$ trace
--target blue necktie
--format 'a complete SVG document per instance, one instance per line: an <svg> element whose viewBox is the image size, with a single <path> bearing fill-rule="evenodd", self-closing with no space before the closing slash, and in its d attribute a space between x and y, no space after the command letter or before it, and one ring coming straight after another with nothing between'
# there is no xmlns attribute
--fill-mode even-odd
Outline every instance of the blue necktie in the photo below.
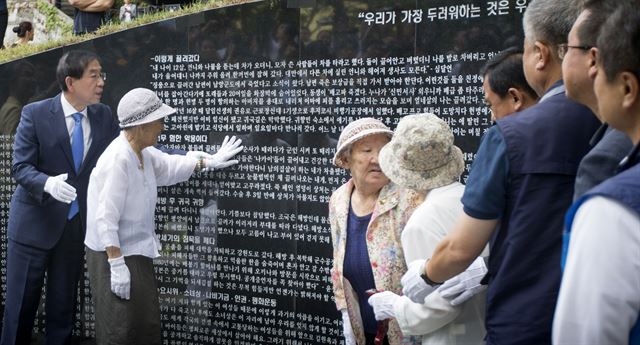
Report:
<svg viewBox="0 0 640 345"><path fill-rule="evenodd" d="M83 113L75 113L72 115L75 122L71 137L72 142L71 147L76 175L79 171L82 163L84 151L84 139L82 125L82 121ZM72 219L79 211L77 199L72 202L68 215L68 219Z"/></svg>

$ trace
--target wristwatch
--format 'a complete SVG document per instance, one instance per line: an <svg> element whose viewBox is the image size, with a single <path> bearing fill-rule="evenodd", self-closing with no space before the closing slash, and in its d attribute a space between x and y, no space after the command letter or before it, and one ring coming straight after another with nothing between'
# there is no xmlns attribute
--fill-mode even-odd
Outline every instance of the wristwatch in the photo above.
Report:
<svg viewBox="0 0 640 345"><path fill-rule="evenodd" d="M195 170L198 172L202 172L203 171L205 167L205 163L204 158L199 158L196 164Z"/></svg>
<svg viewBox="0 0 640 345"><path fill-rule="evenodd" d="M427 276L426 271L426 265L428 264L428 260L425 264L424 268L421 273L420 276L426 284L432 287L436 287L444 283L441 282L435 282L433 281Z"/></svg>

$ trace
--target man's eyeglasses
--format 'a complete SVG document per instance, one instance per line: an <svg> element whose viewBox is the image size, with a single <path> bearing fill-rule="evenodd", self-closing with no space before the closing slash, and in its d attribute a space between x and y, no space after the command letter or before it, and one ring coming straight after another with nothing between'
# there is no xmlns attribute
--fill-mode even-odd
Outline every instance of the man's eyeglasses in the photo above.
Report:
<svg viewBox="0 0 640 345"><path fill-rule="evenodd" d="M577 49L585 51L589 51L594 46L584 45L575 45L562 44L558 45L558 54L560 59L563 59L568 51L570 50L568 49Z"/></svg>
<svg viewBox="0 0 640 345"><path fill-rule="evenodd" d="M105 81L107 80L107 76L106 72L103 72L99 73L93 73L89 75L90 78L96 80L97 82L98 78L99 78Z"/></svg>

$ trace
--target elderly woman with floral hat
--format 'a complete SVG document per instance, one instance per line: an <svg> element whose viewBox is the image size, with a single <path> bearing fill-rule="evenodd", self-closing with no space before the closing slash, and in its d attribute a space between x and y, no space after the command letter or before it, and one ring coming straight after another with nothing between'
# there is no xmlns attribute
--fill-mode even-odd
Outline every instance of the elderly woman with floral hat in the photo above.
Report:
<svg viewBox="0 0 640 345"><path fill-rule="evenodd" d="M407 269L400 241L400 233L412 212L423 199L422 194L406 190L389 181L378 164L378 152L390 139L393 133L389 128L380 121L372 118L362 118L347 125L340 135L336 152L333 161L336 166L349 170L351 179L332 193L329 205L329 210L333 247L333 258L332 279L336 305L342 314L345 340L347 344L373 344L378 329L373 310L367 303L367 290L372 289L401 293L401 277ZM402 343L403 337L396 321L390 321L385 343L393 345Z"/></svg>
<svg viewBox="0 0 640 345"><path fill-rule="evenodd" d="M164 128L164 118L174 113L174 109L162 103L153 91L138 87L124 95L118 106L118 117L122 130L120 134L106 149L99 159L90 177L87 204L87 231L85 240L87 261L93 298L95 304L97 344L161 344L159 300L152 259L159 256L160 244L155 234L154 215L157 197L157 187L170 185L185 181L194 173L207 169L221 169L237 163L232 157L243 149L240 140L226 138L217 153L213 155L204 154L198 157L165 154L154 147L160 134Z"/></svg>
<svg viewBox="0 0 640 345"><path fill-rule="evenodd" d="M426 259L430 257L438 244L454 226L463 209L461 199L465 188L458 180L464 169L464 162L461 150L454 145L454 137L447 123L433 114L406 115L399 123L392 140L380 150L379 160L382 170L392 181L403 187L427 193L425 200L412 214L401 235L402 245L410 271L422 269ZM396 319L404 335L422 336L422 345L484 344L485 286L478 283L487 271L482 258L478 258L467 271L443 284L438 291L430 293L429 283L418 275L408 276L415 281L407 281L407 276L402 278L405 297L390 291L386 291L372 296L369 300L377 320ZM411 293L405 289L421 290L421 293Z"/></svg>

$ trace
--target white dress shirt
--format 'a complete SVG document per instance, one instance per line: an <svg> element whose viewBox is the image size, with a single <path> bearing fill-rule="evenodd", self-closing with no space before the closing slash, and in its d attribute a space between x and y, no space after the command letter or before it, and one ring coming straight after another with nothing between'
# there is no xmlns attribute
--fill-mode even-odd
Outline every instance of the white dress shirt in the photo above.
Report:
<svg viewBox="0 0 640 345"><path fill-rule="evenodd" d="M155 234L155 225L154 216L157 198L157 187L170 185L188 180L195 168L198 159L192 157L166 154L153 147L147 147L142 152L144 169L141 168L138 158L128 142L123 131L107 148L99 159L90 177L87 200L87 225L85 245L95 251L104 251L108 246L119 247L124 256L141 255L152 258L158 257L161 246Z"/></svg>
<svg viewBox="0 0 640 345"><path fill-rule="evenodd" d="M83 158L86 157L88 151L92 142L90 122L88 118L88 114L86 106L82 111L77 111L66 99L63 92L61 95L61 101L62 107L65 117L66 126L69 133L71 145L72 143L72 133L75 126L75 121L72 115L79 112L83 114L81 125L83 130L84 146Z"/></svg>
<svg viewBox="0 0 640 345"><path fill-rule="evenodd" d="M573 223L569 249L553 322L553 344L628 344L630 331L638 318L640 307L640 217L632 210L614 200L599 195L588 200L578 209Z"/></svg>
<svg viewBox="0 0 640 345"><path fill-rule="evenodd" d="M463 304L458 306L453 306L436 291L426 296L424 304L415 303L403 295L394 306L396 317L403 334L412 335L422 335L422 344L439 344L443 345L458 344L482 344L485 333L484 320L486 292L479 293ZM449 185L431 190L427 195L423 203L414 211L402 232L401 239L406 261L408 263L417 259L426 259L431 257L437 245L452 229L463 211L461 200L464 190L464 185L456 182Z"/></svg>

